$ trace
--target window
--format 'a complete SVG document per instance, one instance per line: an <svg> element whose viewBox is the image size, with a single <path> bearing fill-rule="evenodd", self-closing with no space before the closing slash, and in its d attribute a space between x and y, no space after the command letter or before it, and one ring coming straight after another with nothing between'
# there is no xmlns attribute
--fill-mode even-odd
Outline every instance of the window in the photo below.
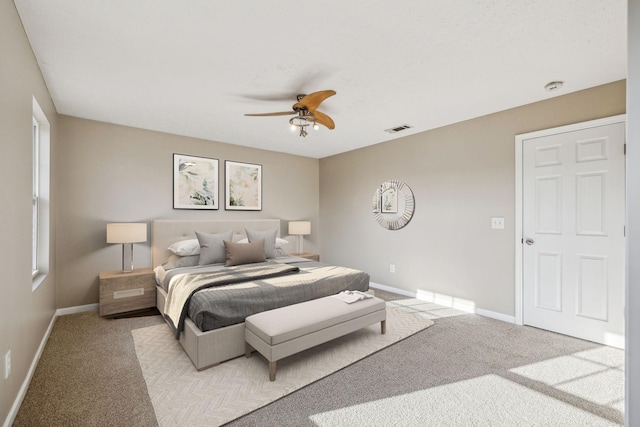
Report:
<svg viewBox="0 0 640 427"><path fill-rule="evenodd" d="M32 189L33 187L32 198L33 201L32 206L32 276L36 277L39 271L38 268L38 256L39 222L39 166L40 168L39 153L40 148L39 139L39 124L34 115L33 120L33 130L32 137L33 141L32 148L33 149L32 162Z"/></svg>
<svg viewBox="0 0 640 427"><path fill-rule="evenodd" d="M50 127L47 119L34 96L33 101L32 142L32 248L32 289L35 290L44 279L49 271L49 254L50 194Z"/></svg>

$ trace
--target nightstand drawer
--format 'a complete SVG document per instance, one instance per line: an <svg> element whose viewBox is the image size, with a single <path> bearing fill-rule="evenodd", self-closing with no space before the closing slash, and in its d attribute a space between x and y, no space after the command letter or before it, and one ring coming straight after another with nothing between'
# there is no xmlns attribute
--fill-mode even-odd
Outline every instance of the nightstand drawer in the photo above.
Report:
<svg viewBox="0 0 640 427"><path fill-rule="evenodd" d="M119 271L103 273L100 273L100 316L116 314L153 307L156 305L156 294L155 277L151 269L138 269L131 272L124 273Z"/></svg>

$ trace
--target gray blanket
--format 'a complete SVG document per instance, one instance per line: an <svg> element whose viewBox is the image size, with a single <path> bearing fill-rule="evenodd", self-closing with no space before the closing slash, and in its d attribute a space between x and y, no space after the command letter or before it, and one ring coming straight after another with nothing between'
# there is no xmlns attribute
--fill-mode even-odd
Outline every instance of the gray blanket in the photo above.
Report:
<svg viewBox="0 0 640 427"><path fill-rule="evenodd" d="M256 313L314 299L339 293L344 290L352 290L367 291L369 287L369 275L361 271L344 267L333 266L315 262L304 262L296 264L300 271L295 274L230 285L220 286L199 291L192 297L188 309L188 315L202 332L244 322L245 318Z"/></svg>
<svg viewBox="0 0 640 427"><path fill-rule="evenodd" d="M183 328L188 306L195 293L207 288L228 286L240 283L244 284L263 279L265 280L299 272L299 267L284 264L260 263L226 268L211 272L187 273L176 277L169 289L165 303L165 316L172 327L177 340Z"/></svg>

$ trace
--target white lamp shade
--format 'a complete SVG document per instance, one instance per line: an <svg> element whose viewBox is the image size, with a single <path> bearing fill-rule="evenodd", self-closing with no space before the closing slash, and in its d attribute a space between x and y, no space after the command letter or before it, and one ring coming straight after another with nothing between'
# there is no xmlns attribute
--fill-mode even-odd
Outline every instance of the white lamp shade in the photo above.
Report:
<svg viewBox="0 0 640 427"><path fill-rule="evenodd" d="M147 223L112 223L107 225L107 243L130 243L147 242Z"/></svg>
<svg viewBox="0 0 640 427"><path fill-rule="evenodd" d="M289 235L311 235L311 223L308 221L292 221L288 223Z"/></svg>

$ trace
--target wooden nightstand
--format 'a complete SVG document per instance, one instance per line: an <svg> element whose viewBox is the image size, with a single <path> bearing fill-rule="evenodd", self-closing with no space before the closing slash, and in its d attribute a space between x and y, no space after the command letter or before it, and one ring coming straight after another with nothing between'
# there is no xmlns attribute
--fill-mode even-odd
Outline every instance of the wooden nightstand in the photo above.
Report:
<svg viewBox="0 0 640 427"><path fill-rule="evenodd" d="M295 254L295 253L290 255L300 257L315 261L319 262L319 254L309 253L305 253Z"/></svg>
<svg viewBox="0 0 640 427"><path fill-rule="evenodd" d="M155 276L153 270L149 268L137 269L130 272L115 271L109 272L103 272L99 274L100 290L100 295L99 299L100 303L99 314L105 316L153 307L156 305L156 285Z"/></svg>

